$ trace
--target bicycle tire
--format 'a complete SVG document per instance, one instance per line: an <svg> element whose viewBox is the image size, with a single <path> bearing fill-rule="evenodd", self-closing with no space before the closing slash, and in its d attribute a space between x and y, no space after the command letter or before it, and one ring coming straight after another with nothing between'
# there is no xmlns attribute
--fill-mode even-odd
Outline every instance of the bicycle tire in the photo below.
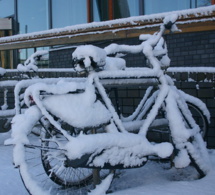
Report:
<svg viewBox="0 0 215 195"><path fill-rule="evenodd" d="M103 170L101 171L97 169L87 168L76 168L68 167L64 166L65 160L58 157L64 158L63 153L56 143L55 143L50 140L54 139L59 142L66 141L65 137L60 133L54 129L51 134L43 128L41 128L41 135L42 143L38 136L33 133L32 132L29 136L30 143L28 145L24 145L25 153L23 156L25 156L25 161L28 168L28 176L30 176L39 188L46 192L47 191L51 194L70 194L79 195L86 194L95 187L95 179L98 184L101 179L109 174L109 170ZM20 171L20 175L22 179L24 185L29 194L35 195L37 194L32 193L32 190L29 190L28 180L26 178L26 173ZM57 150L59 152L59 156L55 156L57 158L53 158ZM94 178L96 174L97 178ZM97 180L99 176L99 181Z"/></svg>
<svg viewBox="0 0 215 195"><path fill-rule="evenodd" d="M200 132L204 140L206 139L208 131L209 125L209 123L206 117L203 113L203 112L200 108L193 104L189 102L186 102L190 111L191 111L193 117L196 123L200 128Z"/></svg>
<svg viewBox="0 0 215 195"><path fill-rule="evenodd" d="M190 136L187 141L183 140L184 141L177 141L176 135L172 136L172 142L175 147L176 154L174 155L178 156L179 152L182 152L184 156L188 155L189 159L183 160L185 164L192 165L196 170L199 174L199 178L203 178L208 173L210 164L209 162L209 158L207 152L204 141L204 136L207 134L208 122L206 118L198 107L194 105L189 102L185 102L186 106L179 105L182 102L177 102L178 106L179 112L182 118L182 123L184 123L184 128L191 132ZM202 121L197 120L196 115L196 111L200 117ZM187 113L187 109L191 112L189 113L188 111Z"/></svg>
<svg viewBox="0 0 215 195"><path fill-rule="evenodd" d="M209 160L206 149L204 141L208 131L208 121L206 117L200 109L192 103L188 102L187 104L189 109L191 112L193 118L198 126L200 130L199 132L189 138L188 142L185 147L191 161L191 165L196 169L199 174L199 178L203 178L207 173L209 170ZM188 128L190 127L191 129L192 125L190 125L185 116L182 114L183 117L188 126Z"/></svg>
<svg viewBox="0 0 215 195"><path fill-rule="evenodd" d="M41 150L41 158L44 169L46 173L50 178L52 181L61 186L65 188L86 186L92 179L92 173L93 175L92 169L84 168L77 168L69 167L65 164L67 160L64 154L59 153L59 156L56 156L56 151L60 149L57 143L60 139L60 143L67 142L68 142L66 138L60 133L54 130L51 131L45 131L43 137L45 137L41 140L43 140L41 144L42 148L51 148L46 150ZM52 139L56 139L56 142L53 142Z"/></svg>

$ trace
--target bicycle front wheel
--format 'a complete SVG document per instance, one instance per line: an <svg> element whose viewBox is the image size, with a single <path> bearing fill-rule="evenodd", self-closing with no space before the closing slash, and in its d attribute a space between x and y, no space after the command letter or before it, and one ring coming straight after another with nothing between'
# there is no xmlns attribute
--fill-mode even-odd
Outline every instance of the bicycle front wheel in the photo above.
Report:
<svg viewBox="0 0 215 195"><path fill-rule="evenodd" d="M69 141L60 133L55 131L48 132L46 131L43 136L42 143L41 158L44 169L46 173L52 181L61 186L65 188L76 187L80 187L85 186L90 183L92 179L92 175L93 173L92 169L84 168L74 168L70 166L67 165L67 158L64 151L62 151L59 147L59 143L64 144L65 144Z"/></svg>
<svg viewBox="0 0 215 195"><path fill-rule="evenodd" d="M29 194L36 195L38 191L33 192L32 187L32 183L38 187L45 195L48 191L48 194L72 194L76 195L83 194L87 194L88 191L93 188L93 169L85 168L74 168L70 166L67 166L67 162L66 151L62 149L62 145L66 144L68 141L61 133L54 128L45 129L40 126L40 130L41 132L40 137L32 133L28 136L31 143L24 145L24 153L23 157L25 157L24 161L25 161L27 169L24 172L20 170L20 174L23 182ZM29 178L31 178L33 182L29 182Z"/></svg>
<svg viewBox="0 0 215 195"><path fill-rule="evenodd" d="M101 180L109 174L111 170L105 169L99 170L101 169L84 168L79 166L81 159L71 163L66 155L67 151L61 148L68 142L67 138L58 130L50 124L48 126L46 123L46 127L42 127L41 130L40 138L32 132L29 136L30 143L24 146L25 150L25 161L28 168L27 171L28 176L31 177L34 182L41 190L50 194L56 194L60 195L66 194L77 195L81 194L82 195L87 194L90 190L94 189L95 185L99 184ZM37 193L32 193L32 191L29 187L29 182L26 178L26 172L19 171L21 176L24 184L29 193L33 195L37 195ZM73 127L66 125L68 124L60 123L64 128L66 127L68 133L72 136L77 136L80 132ZM91 130L88 130L83 133L95 133ZM75 150L72 147L71 150Z"/></svg>

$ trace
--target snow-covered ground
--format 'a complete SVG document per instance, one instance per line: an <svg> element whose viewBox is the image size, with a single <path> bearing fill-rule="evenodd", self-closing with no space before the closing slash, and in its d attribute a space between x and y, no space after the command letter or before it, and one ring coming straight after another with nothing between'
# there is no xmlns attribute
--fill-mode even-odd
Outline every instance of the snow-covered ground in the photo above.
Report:
<svg viewBox="0 0 215 195"><path fill-rule="evenodd" d="M18 169L15 169L13 165L12 154L13 147L11 146L4 146L4 140L10 136L10 133L0 133L0 194L3 195L26 195L28 194L26 191L20 178Z"/></svg>
<svg viewBox="0 0 215 195"><path fill-rule="evenodd" d="M215 179L215 170L211 170L211 172L204 178L199 180L195 180L196 173L193 169L189 167L185 169L181 169L177 170L173 168L170 168L170 164L161 162L149 161L146 165L141 168L125 170L119 171L117 179L115 179L112 185L113 195L141 195L143 194L152 195L215 195L215 187L214 183ZM26 195L28 194L25 189L19 176L18 169L13 168L12 159L12 146L4 146L3 141L11 135L7 133L5 134L0 134L0 151L1 155L0 166L0 195ZM212 163L212 167L215 167L215 150L209 150L210 158Z"/></svg>

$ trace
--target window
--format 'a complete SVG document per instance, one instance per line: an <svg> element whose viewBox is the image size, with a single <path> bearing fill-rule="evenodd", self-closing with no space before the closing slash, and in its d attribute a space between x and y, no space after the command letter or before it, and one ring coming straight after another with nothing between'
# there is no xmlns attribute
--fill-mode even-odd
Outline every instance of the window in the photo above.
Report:
<svg viewBox="0 0 215 195"><path fill-rule="evenodd" d="M213 1L209 0L197 0L196 5L196 7L208 6L212 4L213 3L215 3Z"/></svg>
<svg viewBox="0 0 215 195"><path fill-rule="evenodd" d="M144 14L158 13L162 12L166 12L174 10L179 10L186 9L190 8L190 2L187 0L174 0L176 1L168 0L161 0L163 1L157 0L145 0L144 3Z"/></svg>
<svg viewBox="0 0 215 195"><path fill-rule="evenodd" d="M95 0L90 0L90 5L89 5L91 9L90 11L91 13L91 21L104 21L113 19L124 18L132 16L136 16L139 15L139 9L138 4L139 0Z"/></svg>
<svg viewBox="0 0 215 195"><path fill-rule="evenodd" d="M87 4L86 0L75 0L77 1L71 0L52 0L52 20L53 28L58 28L76 24L87 23Z"/></svg>
<svg viewBox="0 0 215 195"><path fill-rule="evenodd" d="M47 14L48 6L47 1L41 0L33 1L25 0L21 0L23 1L18 1L18 16L19 28L19 32L20 34L34 32L38 31L47 30L48 28L48 21ZM20 61L21 62L25 61L34 51L33 47L29 49L22 49L19 51Z"/></svg>
<svg viewBox="0 0 215 195"><path fill-rule="evenodd" d="M192 8L196 8L198 7L211 5L211 0L174 0L176 1L168 0L161 0L163 1L157 0L144 0L144 14L158 13L171 11L176 10L180 10Z"/></svg>
<svg viewBox="0 0 215 195"><path fill-rule="evenodd" d="M20 34L44 30L48 29L47 8L47 1L41 0L33 1L25 0L21 0L23 1L18 1L18 21L20 25L19 27L20 33Z"/></svg>
<svg viewBox="0 0 215 195"><path fill-rule="evenodd" d="M130 16L137 16L141 14L140 11L140 9L139 9L141 5L141 2L138 0L127 0L130 13Z"/></svg>
<svg viewBox="0 0 215 195"><path fill-rule="evenodd" d="M149 14L165 12L177 10L180 10L194 8L198 7L211 5L215 0L161 0L88 0L89 4L89 9L91 13L90 15L91 19L87 21L102 21L121 18L126 18L126 17L142 15Z"/></svg>

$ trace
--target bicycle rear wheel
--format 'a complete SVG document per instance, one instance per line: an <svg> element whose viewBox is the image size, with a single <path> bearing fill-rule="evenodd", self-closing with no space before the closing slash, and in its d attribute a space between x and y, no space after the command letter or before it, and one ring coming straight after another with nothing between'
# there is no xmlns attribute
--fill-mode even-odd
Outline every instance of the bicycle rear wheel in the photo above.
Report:
<svg viewBox="0 0 215 195"><path fill-rule="evenodd" d="M205 140L208 132L209 123L206 117L203 113L202 110L193 104L189 102L187 102L188 107L191 113L193 118L198 126L199 126L200 130L200 132L204 140Z"/></svg>
<svg viewBox="0 0 215 195"><path fill-rule="evenodd" d="M206 147L206 143L204 143L204 139L206 138L208 130L208 121L206 117L200 109L196 106L189 102L190 103L187 103L189 111L190 111L195 122L198 126L199 128L199 132L190 137L190 138L186 144L185 147L191 161L191 165L193 165L199 174L199 178L201 178L205 176L209 170L209 160ZM193 127L189 120L182 112L182 115L186 124L187 129L188 128L192 128Z"/></svg>
<svg viewBox="0 0 215 195"><path fill-rule="evenodd" d="M207 151L206 146L204 142L203 137L207 132L207 124L208 126L207 120L204 116L199 108L189 103L178 100L174 101L174 97L170 96L167 98L171 98L170 102L167 101L167 116L169 120L170 124L170 133L172 142L175 148L174 159L174 163L177 168L181 168L185 167L189 165L193 165L199 174L199 178L203 177L208 173L209 169L209 160Z"/></svg>
<svg viewBox="0 0 215 195"><path fill-rule="evenodd" d="M149 128L149 130L147 133L147 137L150 141L159 142L165 142L163 141L171 142L171 138L168 120L166 117L166 114L165 107L162 107L159 111L156 117L156 118ZM193 104L189 102L186 102L187 105L189 110L190 110L192 117L195 121L197 125L198 125L200 129L200 133L203 139L205 140L207 135L209 123L206 117L203 113L198 107ZM188 127L190 126L188 125L187 125Z"/></svg>

